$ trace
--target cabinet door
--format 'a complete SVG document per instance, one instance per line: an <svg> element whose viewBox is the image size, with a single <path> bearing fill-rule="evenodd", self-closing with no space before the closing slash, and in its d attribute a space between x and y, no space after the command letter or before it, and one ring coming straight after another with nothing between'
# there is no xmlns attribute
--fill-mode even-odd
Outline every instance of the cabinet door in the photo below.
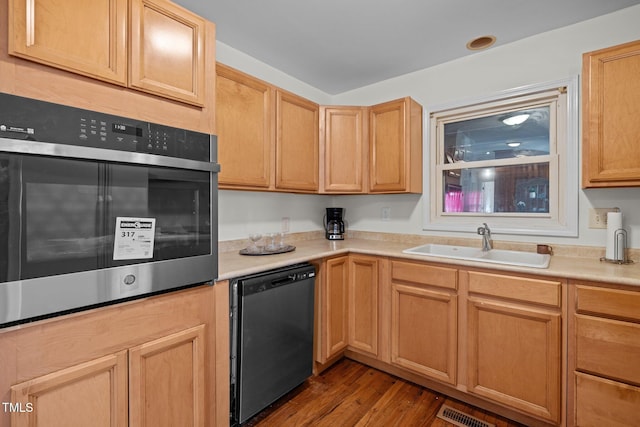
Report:
<svg viewBox="0 0 640 427"><path fill-rule="evenodd" d="M583 187L640 186L640 146L637 139L640 134L640 121L636 119L640 114L640 78L640 41L634 42L584 54L583 61Z"/></svg>
<svg viewBox="0 0 640 427"><path fill-rule="evenodd" d="M367 166L368 162L367 156L368 146L366 139L366 131L367 109L360 107L321 107L321 151L324 155L321 180L321 192L334 193L362 193L366 191Z"/></svg>
<svg viewBox="0 0 640 427"><path fill-rule="evenodd" d="M409 192L420 193L422 189L422 108L414 101L409 98L405 98L377 105L370 107L369 164L369 192L393 193L398 192Z"/></svg>
<svg viewBox="0 0 640 427"><path fill-rule="evenodd" d="M391 360L393 364L412 370L426 376L451 384L456 384L457 348L457 296L453 293L444 289L427 288L420 286L396 282L392 282L391 330Z"/></svg>
<svg viewBox="0 0 640 427"><path fill-rule="evenodd" d="M349 346L356 350L378 357L378 338L379 288L378 259L374 257L358 256L350 256L349 271L348 326Z"/></svg>
<svg viewBox="0 0 640 427"><path fill-rule="evenodd" d="M633 386L581 373L576 373L575 377L576 385L576 425L582 427L598 427L602 426L613 427L635 427L640 425L640 388Z"/></svg>
<svg viewBox="0 0 640 427"><path fill-rule="evenodd" d="M496 300L475 297L468 300L468 357L467 361L468 373L468 388L471 392L516 408L535 416L555 422L560 422L561 380L561 317L560 313L531 306L507 303Z"/></svg>
<svg viewBox="0 0 640 427"><path fill-rule="evenodd" d="M632 384L640 384L640 324L619 321L591 316L575 315L576 369L582 371L600 375Z"/></svg>
<svg viewBox="0 0 640 427"><path fill-rule="evenodd" d="M276 94L277 103L276 108L276 183L276 189L310 192L318 192L319 162L319 106L305 99L277 89Z"/></svg>
<svg viewBox="0 0 640 427"><path fill-rule="evenodd" d="M347 315L348 293L348 256L326 260L324 274L321 284L321 294L320 292L321 306L320 326L321 334L321 347L320 356L318 362L323 363L331 358L345 349L348 343L348 328Z"/></svg>
<svg viewBox="0 0 640 427"><path fill-rule="evenodd" d="M127 73L126 27L127 23L127 0L67 0L63 1L49 0L9 0L9 53L26 59L120 85L126 85Z"/></svg>
<svg viewBox="0 0 640 427"><path fill-rule="evenodd" d="M20 411L12 413L11 425L15 427L35 427L39 426L56 427L79 427L90 426L103 427L127 426L128 405L127 400L127 351L123 351L103 357L39 377L11 387L11 403L20 405Z"/></svg>
<svg viewBox="0 0 640 427"><path fill-rule="evenodd" d="M198 426L205 426L205 389L206 385L205 364L205 325L201 325L131 348L129 354L130 426L175 426L179 425Z"/></svg>
<svg viewBox="0 0 640 427"><path fill-rule="evenodd" d="M205 94L205 23L204 19L173 3L161 0L130 0L130 31L131 37L130 44L129 85L143 91L200 106L204 106Z"/></svg>
<svg viewBox="0 0 640 427"><path fill-rule="evenodd" d="M272 184L272 177L274 148L272 126L274 118L273 89L266 83L218 63L216 67L216 117L219 161L222 166L218 179L221 188L247 188L268 189Z"/></svg>

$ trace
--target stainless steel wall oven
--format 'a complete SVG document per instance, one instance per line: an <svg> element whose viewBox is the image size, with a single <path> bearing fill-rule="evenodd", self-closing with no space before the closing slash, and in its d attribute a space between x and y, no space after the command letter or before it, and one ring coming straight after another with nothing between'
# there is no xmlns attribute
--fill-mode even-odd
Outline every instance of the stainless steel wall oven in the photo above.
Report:
<svg viewBox="0 0 640 427"><path fill-rule="evenodd" d="M0 93L0 327L72 310L212 281L217 277L217 151L216 136Z"/></svg>

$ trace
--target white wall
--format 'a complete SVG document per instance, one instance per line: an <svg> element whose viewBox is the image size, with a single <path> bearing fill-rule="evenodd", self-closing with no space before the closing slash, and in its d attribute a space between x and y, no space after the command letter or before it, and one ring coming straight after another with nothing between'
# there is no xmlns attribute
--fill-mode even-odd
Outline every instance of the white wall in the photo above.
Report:
<svg viewBox="0 0 640 427"><path fill-rule="evenodd" d="M581 74L582 53L634 40L640 39L640 6L634 6L615 13L474 54L470 56L338 95L332 97L227 46L219 43L217 53L219 61L239 69L322 104L368 105L410 95L428 109L432 106L485 96L504 90L560 79ZM417 234L443 234L422 231L422 195L340 196L332 197L222 191L220 197L220 241L245 237L247 220L261 227L279 230L281 216L290 216L292 231L307 231L320 228L325 206L343 206L349 227L354 230L394 232ZM604 246L605 237L604 230L588 229L587 224L589 207L620 207L623 212L632 247L640 249L640 188L581 190L579 194L579 238L549 238L543 240L553 243ZM531 237L495 235L500 240L529 241ZM391 207L391 221L381 221L381 207ZM251 213L237 209L251 209Z"/></svg>
<svg viewBox="0 0 640 427"><path fill-rule="evenodd" d="M332 100L331 96L274 68L258 60L223 43L218 41L216 44L216 61L232 67L279 87L311 100L319 104L331 104Z"/></svg>
<svg viewBox="0 0 640 427"><path fill-rule="evenodd" d="M219 195L219 241L242 239L247 237L251 233L269 233L282 231L282 218L289 218L289 224L290 232L300 232L321 230L326 206L331 206L331 201L328 196L306 195L302 194L270 193L220 190Z"/></svg>

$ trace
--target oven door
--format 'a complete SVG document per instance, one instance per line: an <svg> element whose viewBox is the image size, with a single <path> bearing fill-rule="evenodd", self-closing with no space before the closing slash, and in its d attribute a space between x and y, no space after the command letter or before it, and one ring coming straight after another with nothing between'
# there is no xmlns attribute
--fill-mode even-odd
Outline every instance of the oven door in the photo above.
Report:
<svg viewBox="0 0 640 427"><path fill-rule="evenodd" d="M88 160L13 153L0 153L0 301L0 323L157 291L215 279L214 252L212 237L212 171L207 171L99 160Z"/></svg>

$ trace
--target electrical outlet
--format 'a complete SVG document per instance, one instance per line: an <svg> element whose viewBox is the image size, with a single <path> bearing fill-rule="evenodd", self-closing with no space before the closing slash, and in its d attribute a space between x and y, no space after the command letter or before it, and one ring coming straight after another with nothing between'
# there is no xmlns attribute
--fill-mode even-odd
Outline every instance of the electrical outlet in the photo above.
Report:
<svg viewBox="0 0 640 427"><path fill-rule="evenodd" d="M589 228L596 229L607 229L607 212L617 212L620 210L617 208L589 208Z"/></svg>
<svg viewBox="0 0 640 427"><path fill-rule="evenodd" d="M288 233L290 230L290 218L288 217L282 217L281 224L281 231L285 233Z"/></svg>
<svg viewBox="0 0 640 427"><path fill-rule="evenodd" d="M381 220L384 221L390 221L391 219L391 208L389 207L385 207L381 208Z"/></svg>

